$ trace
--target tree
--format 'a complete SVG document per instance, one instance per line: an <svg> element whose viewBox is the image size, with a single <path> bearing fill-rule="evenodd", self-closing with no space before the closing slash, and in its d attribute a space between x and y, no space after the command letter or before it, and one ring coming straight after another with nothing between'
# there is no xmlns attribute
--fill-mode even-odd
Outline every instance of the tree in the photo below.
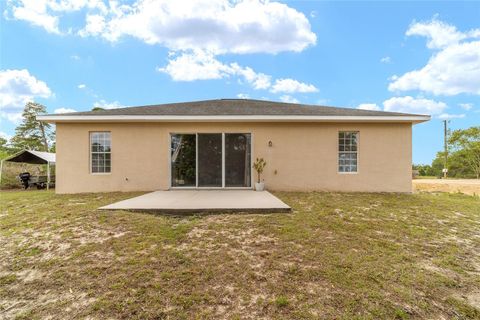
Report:
<svg viewBox="0 0 480 320"><path fill-rule="evenodd" d="M10 151L7 145L8 142L6 138L0 137L0 159L2 159L9 155Z"/></svg>
<svg viewBox="0 0 480 320"><path fill-rule="evenodd" d="M433 160L431 165L433 174L434 176L441 177L442 175L442 170L444 167L444 152L438 152L435 159Z"/></svg>
<svg viewBox="0 0 480 320"><path fill-rule="evenodd" d="M0 137L0 150L2 150L6 148L7 148L7 141L8 143L7 139L6 139L2 137Z"/></svg>
<svg viewBox="0 0 480 320"><path fill-rule="evenodd" d="M415 165L414 163L413 168L414 170L418 170L419 174L419 176L437 176L437 172L433 169L431 165L425 164L427 165L421 165L423 164Z"/></svg>
<svg viewBox="0 0 480 320"><path fill-rule="evenodd" d="M53 140L53 134L51 129L51 125L38 121L35 116L46 113L46 107L40 104L33 102L28 102L26 105L22 114L23 121L15 130L15 134L11 141L12 147L18 149L29 149L34 150L49 151L49 141Z"/></svg>
<svg viewBox="0 0 480 320"><path fill-rule="evenodd" d="M480 126L475 127L471 127L467 129L461 129L453 131L449 137L448 142L454 152L458 157L462 159L465 164L475 175L478 180L480 177Z"/></svg>
<svg viewBox="0 0 480 320"><path fill-rule="evenodd" d="M459 150L454 152L450 152L448 158L448 176L452 178L474 178L477 176L474 172L470 167L466 159L464 150ZM432 162L432 170L435 176L439 177L439 178L443 176L442 170L444 167L444 152L438 152L436 158Z"/></svg>

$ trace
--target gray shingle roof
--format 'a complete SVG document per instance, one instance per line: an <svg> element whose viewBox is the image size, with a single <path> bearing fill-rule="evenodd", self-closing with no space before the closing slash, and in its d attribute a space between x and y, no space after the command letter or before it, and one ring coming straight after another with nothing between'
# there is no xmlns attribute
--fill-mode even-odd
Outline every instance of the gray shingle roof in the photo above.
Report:
<svg viewBox="0 0 480 320"><path fill-rule="evenodd" d="M263 116L353 116L412 116L412 114L379 111L375 111L314 105L297 104L259 100L243 99L221 99L217 100L211 100L154 105L121 108L115 109L92 111L70 113L60 114L60 116L94 116L118 116L122 115L143 116L220 116L224 115L233 116Z"/></svg>

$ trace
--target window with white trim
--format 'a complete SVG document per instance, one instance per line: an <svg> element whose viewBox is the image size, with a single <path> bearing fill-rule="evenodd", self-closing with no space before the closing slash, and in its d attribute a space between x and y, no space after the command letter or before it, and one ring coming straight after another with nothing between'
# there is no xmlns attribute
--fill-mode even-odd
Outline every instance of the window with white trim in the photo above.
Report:
<svg viewBox="0 0 480 320"><path fill-rule="evenodd" d="M91 173L111 173L111 136L110 132L90 132L90 145Z"/></svg>
<svg viewBox="0 0 480 320"><path fill-rule="evenodd" d="M358 132L348 131L339 132L338 148L339 152L338 159L338 172L343 173L357 172L358 168Z"/></svg>

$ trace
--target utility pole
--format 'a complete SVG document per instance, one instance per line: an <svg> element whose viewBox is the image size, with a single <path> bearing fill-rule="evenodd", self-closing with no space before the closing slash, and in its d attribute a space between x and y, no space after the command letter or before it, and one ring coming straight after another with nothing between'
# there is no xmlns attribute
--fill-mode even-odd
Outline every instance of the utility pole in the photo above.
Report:
<svg viewBox="0 0 480 320"><path fill-rule="evenodd" d="M444 161L443 178L445 179L447 178L448 168L447 163L448 165L448 151L447 136L448 132L447 127L448 120L444 120Z"/></svg>

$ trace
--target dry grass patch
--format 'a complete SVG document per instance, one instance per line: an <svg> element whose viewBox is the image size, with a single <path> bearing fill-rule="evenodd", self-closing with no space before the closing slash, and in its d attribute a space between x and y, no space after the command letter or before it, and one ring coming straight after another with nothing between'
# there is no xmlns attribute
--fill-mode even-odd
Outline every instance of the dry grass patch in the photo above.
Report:
<svg viewBox="0 0 480 320"><path fill-rule="evenodd" d="M192 318L249 319L315 319L319 318L352 319L431 319L442 318L479 319L480 265L480 200L474 197L448 194L397 195L393 194L279 193L277 195L294 209L293 214L267 214L192 216L176 217L116 211L112 212L98 211L98 207L136 195L124 194L55 195L50 192L9 192L1 194L0 237L0 318L81 318L188 319Z"/></svg>
<svg viewBox="0 0 480 320"><path fill-rule="evenodd" d="M464 194L480 196L480 179L413 179L412 184L414 191L419 192L439 192L460 193L464 193Z"/></svg>

